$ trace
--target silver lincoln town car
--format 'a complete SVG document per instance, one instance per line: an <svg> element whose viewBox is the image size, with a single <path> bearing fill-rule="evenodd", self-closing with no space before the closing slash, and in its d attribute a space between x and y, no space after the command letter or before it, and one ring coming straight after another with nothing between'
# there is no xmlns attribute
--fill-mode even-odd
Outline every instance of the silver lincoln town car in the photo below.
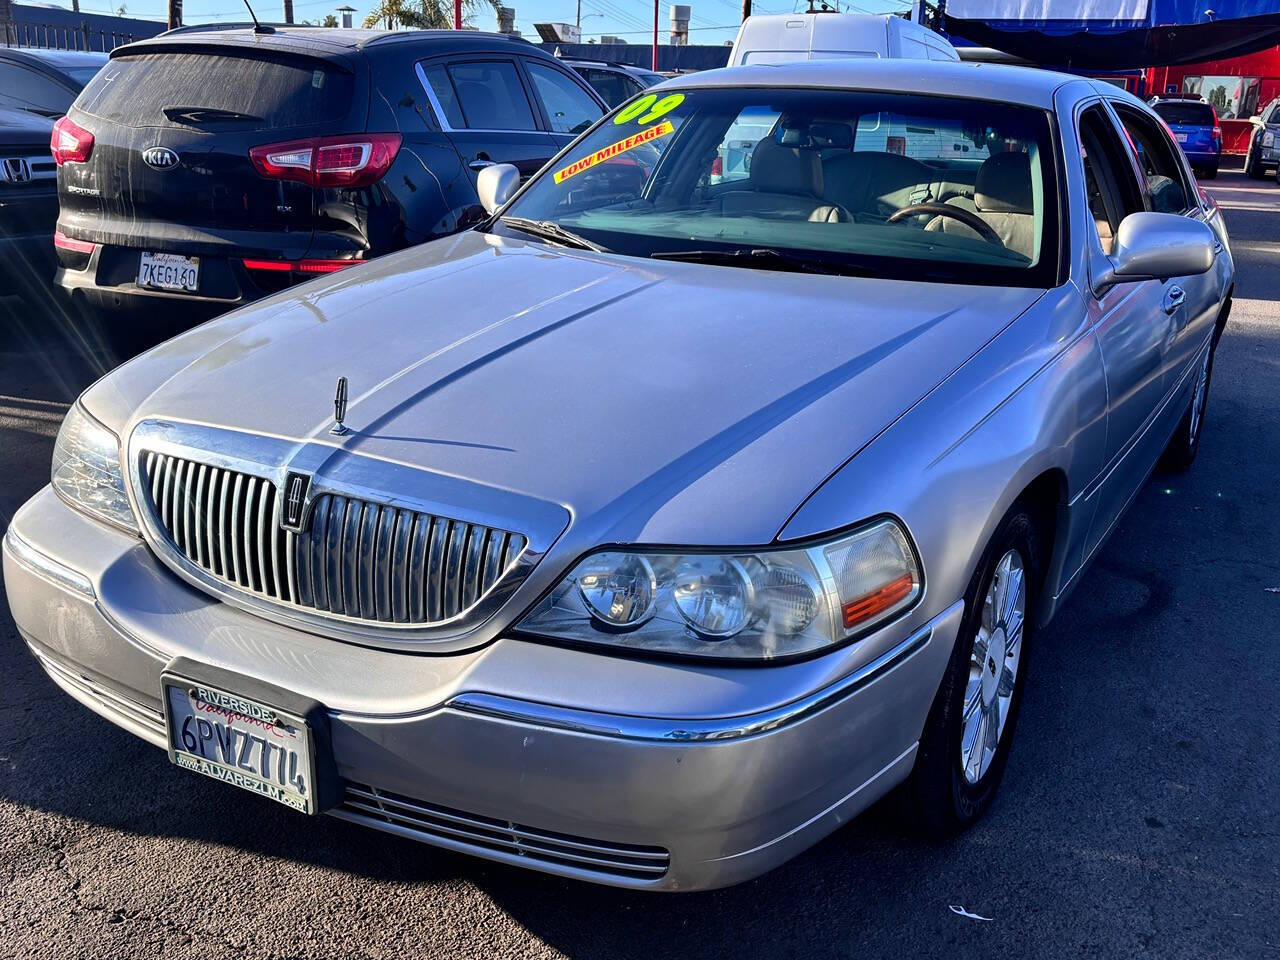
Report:
<svg viewBox="0 0 1280 960"><path fill-rule="evenodd" d="M845 61L717 70L652 88L594 126L523 187L513 166L489 165L478 176L489 218L470 231L314 281L197 328L131 361L93 385L65 417L49 484L16 514L4 540L4 574L16 624L52 681L95 712L166 750L174 763L310 814L325 813L456 851L616 886L680 891L739 883L788 860L898 785L924 831L944 837L973 823L991 802L1007 762L1033 643L1157 463L1185 469L1197 454L1216 343L1228 314L1234 270L1221 217L1158 116L1113 85L1048 72L963 63Z"/></svg>

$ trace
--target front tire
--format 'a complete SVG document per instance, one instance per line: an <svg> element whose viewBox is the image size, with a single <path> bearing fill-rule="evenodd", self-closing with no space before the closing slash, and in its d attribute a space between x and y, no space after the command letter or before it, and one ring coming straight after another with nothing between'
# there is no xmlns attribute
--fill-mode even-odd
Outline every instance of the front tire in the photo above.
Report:
<svg viewBox="0 0 1280 960"><path fill-rule="evenodd" d="M1265 179L1265 171L1259 161L1257 145L1251 145L1247 157L1245 168L1245 174L1249 179L1260 180Z"/></svg>
<svg viewBox="0 0 1280 960"><path fill-rule="evenodd" d="M1026 671L1028 646L1033 630L1039 579L1036 529L1027 509L1017 504L1002 521L983 554L965 598L965 611L955 648L929 714L909 786L909 799L923 831L937 839L951 838L977 821L990 805L1004 773L1016 725Z"/></svg>

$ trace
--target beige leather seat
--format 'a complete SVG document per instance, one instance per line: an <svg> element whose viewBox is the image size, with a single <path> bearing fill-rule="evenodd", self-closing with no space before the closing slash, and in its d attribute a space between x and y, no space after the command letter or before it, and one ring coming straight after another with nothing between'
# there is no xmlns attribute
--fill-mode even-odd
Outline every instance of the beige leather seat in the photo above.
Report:
<svg viewBox="0 0 1280 960"><path fill-rule="evenodd" d="M875 151L836 154L823 162L823 195L827 202L845 207L857 220L883 221L903 207L931 199L930 184L934 176L929 167L914 159L902 155Z"/></svg>
<svg viewBox="0 0 1280 960"><path fill-rule="evenodd" d="M823 175L821 162L816 151L782 145L771 139L759 141L753 152L747 189L733 190L720 195L716 200L717 211L727 215L752 216L830 222L839 222L847 219L837 207L824 203L822 199Z"/></svg>
<svg viewBox="0 0 1280 960"><path fill-rule="evenodd" d="M1035 253L1036 227L1029 155L1023 153L1001 153L988 158L978 170L972 203L957 197L946 202L975 212L992 227L1007 248L1032 259ZM981 239L977 232L957 219L946 217L936 217L926 226L927 230L961 234Z"/></svg>

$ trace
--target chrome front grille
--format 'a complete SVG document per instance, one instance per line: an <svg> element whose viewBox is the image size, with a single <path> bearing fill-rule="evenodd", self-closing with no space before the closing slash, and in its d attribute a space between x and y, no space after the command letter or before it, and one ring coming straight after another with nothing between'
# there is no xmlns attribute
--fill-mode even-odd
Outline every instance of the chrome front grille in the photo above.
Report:
<svg viewBox="0 0 1280 960"><path fill-rule="evenodd" d="M301 534L283 529L280 520L282 501L275 484L269 479L166 454L147 452L142 456L142 485L155 524L184 558L223 583L271 601L367 622L424 626L454 619L487 595L525 550L528 541L521 534L404 508L331 493L317 495Z"/></svg>
<svg viewBox="0 0 1280 960"><path fill-rule="evenodd" d="M566 835L444 807L361 784L348 783L343 804L335 813L343 818L428 843L526 865L595 875L616 881L651 882L662 878L669 868L670 854L665 848L608 842Z"/></svg>

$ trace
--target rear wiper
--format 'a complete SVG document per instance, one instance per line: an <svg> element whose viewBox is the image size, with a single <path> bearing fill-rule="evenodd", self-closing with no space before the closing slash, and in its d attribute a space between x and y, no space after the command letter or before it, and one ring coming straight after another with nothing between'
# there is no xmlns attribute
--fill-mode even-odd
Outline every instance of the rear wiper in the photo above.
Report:
<svg viewBox="0 0 1280 960"><path fill-rule="evenodd" d="M551 221L542 221L519 217L503 216L500 222L514 229L542 238L555 241L568 246L603 253L611 252L606 248L590 240Z"/></svg>
<svg viewBox="0 0 1280 960"><path fill-rule="evenodd" d="M823 259L785 252L774 248L754 248L733 250L709 250L661 251L649 254L651 259L704 263L718 265L753 267L783 271L836 275L869 275L869 271L852 265L836 264Z"/></svg>
<svg viewBox="0 0 1280 960"><path fill-rule="evenodd" d="M236 111L210 107L194 106L170 106L161 109L165 116L173 122L185 122L195 124L223 121L261 122L264 118Z"/></svg>

